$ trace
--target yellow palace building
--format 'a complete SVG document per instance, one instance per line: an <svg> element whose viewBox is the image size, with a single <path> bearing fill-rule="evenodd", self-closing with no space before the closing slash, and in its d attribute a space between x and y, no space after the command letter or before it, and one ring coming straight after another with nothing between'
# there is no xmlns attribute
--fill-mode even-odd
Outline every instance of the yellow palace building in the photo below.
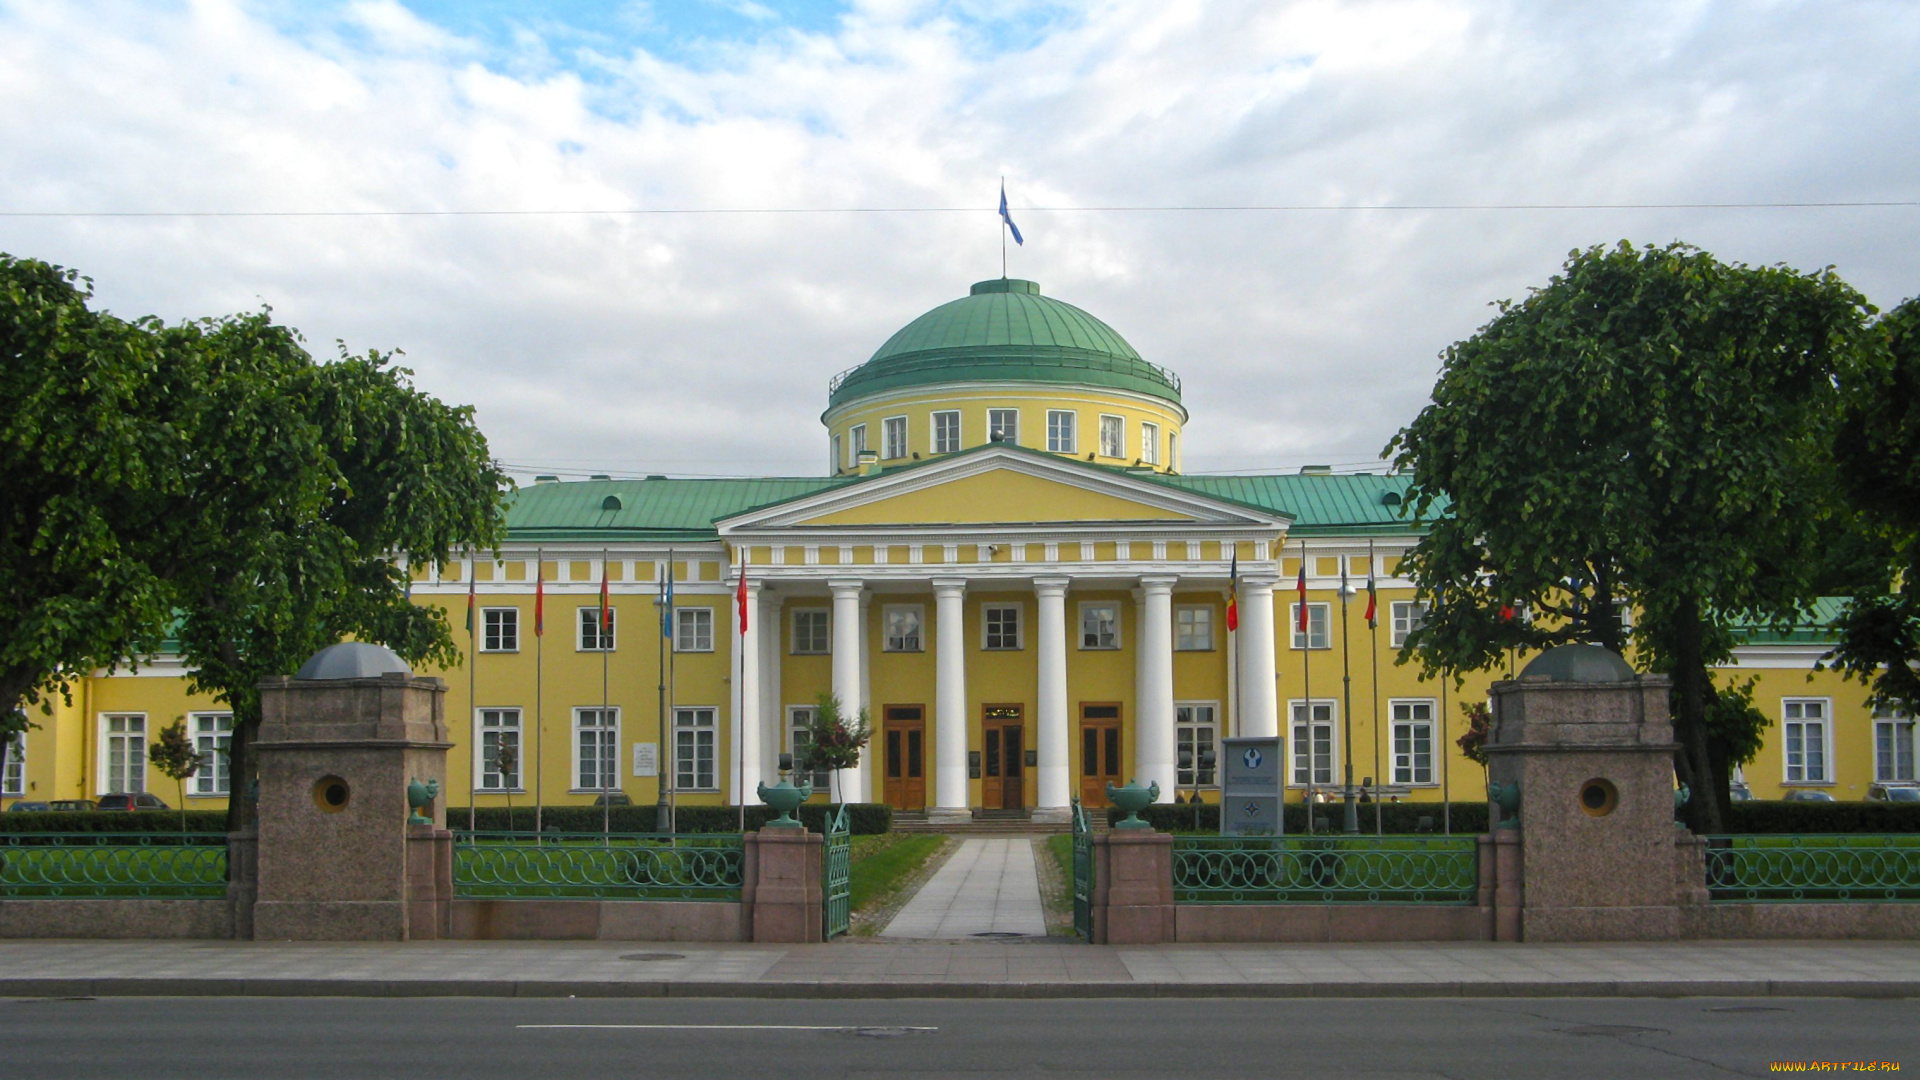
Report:
<svg viewBox="0 0 1920 1080"><path fill-rule="evenodd" d="M1022 280L995 279L917 318L828 386L824 476L751 479L540 480L515 495L501 553L414 571L414 602L443 607L460 638L470 593L477 612L468 664L443 672L458 744L443 782L451 805L589 804L606 791L653 803L666 783L680 803L730 803L776 777L778 755L795 750L823 693L869 712L874 738L860 766L833 777L837 795L953 819L983 808L1060 818L1073 798L1103 806L1106 782L1158 782L1163 798L1216 795L1212 751L1228 735L1284 735L1298 797L1338 795L1348 764L1375 797L1419 801L1483 798L1483 772L1455 748L1463 702L1484 700L1492 671L1442 685L1394 662L1402 637L1421 615L1398 562L1418 536L1400 516L1405 477L1309 469L1277 476L1185 476L1180 468L1186 413L1177 376L1143 358L1106 323ZM47 801L147 789L173 802L173 785L145 767L147 741L180 716L212 763L188 784L190 807L223 807L229 782L217 752L232 722L217 702L187 694L179 664L162 655L139 669L87 676L11 757L5 798ZM1877 781L1914 779L1914 727L1909 717L1871 714L1863 687L1811 669L1827 646L1817 627L1786 637L1750 636L1729 677L1757 676L1756 702L1775 722L1744 779L1762 799L1802 786L1857 800ZM1378 627L1364 619L1369 575L1378 585ZM614 617L608 629L598 619L603 579ZM1308 629L1297 628L1303 557ZM661 618L661 581L672 576L671 612ZM1228 592L1236 593L1238 630L1228 630Z"/></svg>

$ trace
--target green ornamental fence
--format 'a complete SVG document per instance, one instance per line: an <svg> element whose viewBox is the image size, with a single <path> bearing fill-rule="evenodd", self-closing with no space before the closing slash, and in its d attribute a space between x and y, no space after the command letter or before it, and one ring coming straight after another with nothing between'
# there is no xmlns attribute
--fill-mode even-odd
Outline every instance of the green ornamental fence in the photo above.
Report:
<svg viewBox="0 0 1920 1080"><path fill-rule="evenodd" d="M1354 902L1436 904L1476 904L1479 882L1477 841L1471 837L1342 837L1330 838L1174 836L1172 845L1175 903L1211 904L1335 903Z"/></svg>
<svg viewBox="0 0 1920 1080"><path fill-rule="evenodd" d="M181 833L23 833L0 835L0 898L224 898L227 885L227 844L225 835Z"/></svg>
<svg viewBox="0 0 1920 1080"><path fill-rule="evenodd" d="M453 866L454 892L460 898L675 900L684 901L739 901L742 887L744 844L740 834L553 834L462 832L455 834Z"/></svg>
<svg viewBox="0 0 1920 1080"><path fill-rule="evenodd" d="M1076 934L1089 942L1093 941L1092 904L1094 869L1093 840L1091 826L1085 809L1077 798L1072 803L1072 894L1074 927Z"/></svg>
<svg viewBox="0 0 1920 1080"><path fill-rule="evenodd" d="M851 832L846 805L842 804L837 812L827 818L823 849L824 937L829 940L849 931L851 906Z"/></svg>
<svg viewBox="0 0 1920 1080"><path fill-rule="evenodd" d="M1920 835L1904 834L1847 835L1748 835L1707 837L1706 869L1709 892L1713 900L1737 902L1875 902L1920 900Z"/></svg>

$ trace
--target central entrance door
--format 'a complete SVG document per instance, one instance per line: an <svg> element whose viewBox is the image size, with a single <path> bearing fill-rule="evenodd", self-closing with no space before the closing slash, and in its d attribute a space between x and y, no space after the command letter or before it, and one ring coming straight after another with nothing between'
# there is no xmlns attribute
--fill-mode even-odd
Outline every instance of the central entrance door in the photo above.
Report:
<svg viewBox="0 0 1920 1080"><path fill-rule="evenodd" d="M1107 782L1111 782L1117 786L1121 783L1121 732L1120 709L1118 704L1083 704L1081 708L1081 773L1080 796L1083 805L1089 807L1105 807L1109 805L1105 790Z"/></svg>
<svg viewBox="0 0 1920 1080"><path fill-rule="evenodd" d="M915 705L892 705L884 707L882 728L884 780L883 796L888 806L900 810L923 810L925 806L925 771L924 764L925 730L924 706Z"/></svg>
<svg viewBox="0 0 1920 1080"><path fill-rule="evenodd" d="M983 710L984 767L983 772L983 806L988 809L1020 809L1024 807L1024 732L1023 709L1021 705L988 705Z"/></svg>

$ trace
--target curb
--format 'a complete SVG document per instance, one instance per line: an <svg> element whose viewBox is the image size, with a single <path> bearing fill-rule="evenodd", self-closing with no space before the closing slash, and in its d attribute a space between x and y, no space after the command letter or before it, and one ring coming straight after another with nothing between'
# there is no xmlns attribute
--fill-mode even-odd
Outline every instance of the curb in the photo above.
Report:
<svg viewBox="0 0 1920 1080"><path fill-rule="evenodd" d="M1717 981L1661 980L1445 982L1206 983L1100 982L1063 983L963 982L856 982L538 981L430 979L174 978L0 978L0 998L144 997L302 997L745 998L920 999L1385 998L1524 998L1839 997L1893 999L1920 998L1920 980L1739 980Z"/></svg>

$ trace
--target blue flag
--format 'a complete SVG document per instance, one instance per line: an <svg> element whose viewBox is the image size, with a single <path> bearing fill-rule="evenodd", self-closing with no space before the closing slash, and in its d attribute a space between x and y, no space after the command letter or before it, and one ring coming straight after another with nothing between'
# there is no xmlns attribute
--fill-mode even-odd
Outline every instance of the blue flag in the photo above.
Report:
<svg viewBox="0 0 1920 1080"><path fill-rule="evenodd" d="M673 614L674 592L673 584L674 562L671 550L668 559L664 565L664 571L659 582L658 602L661 608L661 618L662 636L671 638L673 634Z"/></svg>
<svg viewBox="0 0 1920 1080"><path fill-rule="evenodd" d="M1024 246L1022 234L1011 218L1003 182L999 208L999 212L1017 245Z"/></svg>

